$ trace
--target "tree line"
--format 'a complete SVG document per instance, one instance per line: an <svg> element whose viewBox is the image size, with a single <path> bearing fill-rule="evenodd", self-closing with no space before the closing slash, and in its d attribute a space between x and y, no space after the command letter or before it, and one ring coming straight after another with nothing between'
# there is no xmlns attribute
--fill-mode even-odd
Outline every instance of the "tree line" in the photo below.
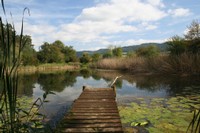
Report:
<svg viewBox="0 0 200 133"><path fill-rule="evenodd" d="M76 52L76 51L72 46L68 46L63 43L62 41L58 40L54 41L53 43L45 42L40 46L39 51L37 51L33 48L34 44L32 44L32 40L31 36L27 35L22 35L22 43L27 45L23 45L23 51L21 51L22 56L21 59L21 64L25 66L28 65L36 65L46 63L62 63L77 62L86 63L95 62L103 58L121 57L122 55L122 49L119 47L115 47L111 49L110 49L105 53L104 54L94 53L92 56L88 53L83 53L81 57L77 57ZM4 25L0 28L4 28L5 29L1 30L5 32L3 37L6 38L10 38L9 41L11 42L13 41L13 37L11 37L11 33L15 32L10 23L9 26L8 30L6 29L7 25ZM19 47L20 41L20 35L14 34L15 36L14 38L16 43L14 47ZM0 45L0 52L1 54L4 48L3 45ZM7 32L10 32L9 37L5 35L8 35ZM16 51L15 54L18 55L18 51ZM0 60L2 60L1 58L0 56ZM0 40L2 40L1 37Z"/></svg>
<svg viewBox="0 0 200 133"><path fill-rule="evenodd" d="M63 43L62 41L58 40L54 41L53 43L45 42L40 46L39 51L36 51L33 47L31 36L27 35L23 35L22 40L22 41L27 44L22 47L24 47L22 53L21 64L26 66L27 65L36 65L46 63L66 63L73 62L88 63L92 62L94 63L102 59L109 58L116 58L123 57L123 51L121 47L111 46L109 46L108 50L104 53L95 53L91 55L87 52L83 53L81 57L77 57L76 52L76 51L72 46L68 46ZM178 56L184 53L191 54L196 54L200 52L200 26L199 22L196 20L191 23L191 25L187 27L187 33L182 37L176 35L171 38L166 42L168 46L167 51L172 55ZM149 46L138 48L137 50L126 53L125 56L132 57L137 56L148 57L152 57L156 56L160 54L160 49L157 47L153 45L149 45ZM15 35L15 39L16 43L15 47L19 47L20 42L20 35ZM6 32L14 32L11 25L9 25L9 30L4 29L3 31ZM1 54L3 48L1 44L0 47L0 52ZM6 25L4 25L0 28L5 28ZM7 37L9 36L4 36L4 38L9 38ZM18 53L16 50L15 54L17 55ZM10 39L10 42L14 40ZM9 35L5 33L4 35ZM1 56L0 59L1 61Z"/></svg>

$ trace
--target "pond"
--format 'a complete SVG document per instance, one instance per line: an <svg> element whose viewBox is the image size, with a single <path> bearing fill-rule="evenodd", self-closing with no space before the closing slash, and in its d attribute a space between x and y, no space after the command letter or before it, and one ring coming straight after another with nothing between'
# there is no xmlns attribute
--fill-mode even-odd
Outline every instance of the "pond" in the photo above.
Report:
<svg viewBox="0 0 200 133"><path fill-rule="evenodd" d="M48 95L47 99L50 101L44 105L43 113L45 113L49 119L56 118L64 110L68 110L75 99L78 98L82 91L82 86L103 87L108 87L108 86L116 76L123 76L116 81L117 95L117 100L119 111L122 121L124 127L127 132L132 132L132 127L136 127L137 130L143 130L151 132L183 132L187 130L187 127L192 119L192 110L200 107L200 77L177 76L161 75L133 75L116 71L95 71L83 70L79 72L77 71L46 72L29 74L21 74L19 77L19 88L18 93L19 95L28 97L32 99L37 99L38 97L42 97L45 91L53 91L56 95ZM138 129L139 124L141 128L143 129Z"/></svg>

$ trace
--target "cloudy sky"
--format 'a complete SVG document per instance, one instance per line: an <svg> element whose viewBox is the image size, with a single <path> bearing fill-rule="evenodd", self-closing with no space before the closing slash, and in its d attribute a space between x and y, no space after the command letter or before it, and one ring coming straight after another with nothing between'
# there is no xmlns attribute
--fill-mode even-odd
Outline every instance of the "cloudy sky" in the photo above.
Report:
<svg viewBox="0 0 200 133"><path fill-rule="evenodd" d="M37 49L45 42L53 43L56 40L61 40L64 44L72 46L78 51L83 50L96 50L102 48L107 48L109 45L120 46L136 45L147 42L163 42L175 35L183 35L188 25L194 20L200 20L200 0L4 0L8 19L10 18L10 11L12 14L16 28L19 32L23 9L27 6L30 10L30 17L27 13L25 14L24 29L25 34L31 35L33 43ZM2 17L2 10L0 13Z"/></svg>

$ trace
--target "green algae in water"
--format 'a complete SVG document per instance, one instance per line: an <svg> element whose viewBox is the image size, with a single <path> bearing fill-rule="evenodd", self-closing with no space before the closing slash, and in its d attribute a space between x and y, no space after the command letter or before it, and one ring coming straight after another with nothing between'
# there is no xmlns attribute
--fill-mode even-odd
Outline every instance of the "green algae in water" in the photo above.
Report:
<svg viewBox="0 0 200 133"><path fill-rule="evenodd" d="M194 100L186 97L178 96L179 97L168 98L170 99L159 98L151 99L150 103L148 104L144 102L141 102L141 104L137 103L131 103L131 106L127 107L121 106L119 106L119 111L121 118L123 124L128 125L133 127L140 124L141 123L147 122L149 123L145 125L145 128L151 133L169 132L171 133L182 132L186 132L187 128L189 124L192 119L193 114L191 111L192 107L197 107L197 101L199 106L200 102L196 99Z"/></svg>

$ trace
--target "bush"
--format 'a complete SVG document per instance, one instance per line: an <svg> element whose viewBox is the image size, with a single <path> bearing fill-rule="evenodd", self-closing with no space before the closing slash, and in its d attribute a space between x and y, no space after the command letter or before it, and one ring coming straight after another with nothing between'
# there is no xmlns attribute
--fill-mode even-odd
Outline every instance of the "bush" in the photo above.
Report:
<svg viewBox="0 0 200 133"><path fill-rule="evenodd" d="M87 53L83 53L82 57L80 58L80 62L86 64L90 62L91 62L92 59L91 58L89 54Z"/></svg>
<svg viewBox="0 0 200 133"><path fill-rule="evenodd" d="M136 55L138 56L147 57L153 57L159 55L160 51L159 48L153 45L150 45L150 46L138 48L136 51Z"/></svg>
<svg viewBox="0 0 200 133"><path fill-rule="evenodd" d="M187 44L185 40L182 38L178 36L175 36L171 38L170 41L167 42L168 48L168 49L170 52L170 54L175 55L179 55L185 52L186 52L187 48Z"/></svg>

